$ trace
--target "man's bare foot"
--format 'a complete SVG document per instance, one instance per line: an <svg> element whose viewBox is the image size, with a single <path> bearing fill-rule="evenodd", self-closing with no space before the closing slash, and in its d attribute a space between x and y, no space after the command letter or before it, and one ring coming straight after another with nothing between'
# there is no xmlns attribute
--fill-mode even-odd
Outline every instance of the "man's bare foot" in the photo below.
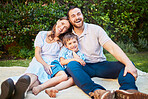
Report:
<svg viewBox="0 0 148 99"><path fill-rule="evenodd" d="M32 92L34 95L38 95L37 94L42 91L42 87L39 85L35 87L33 87Z"/></svg>
<svg viewBox="0 0 148 99"><path fill-rule="evenodd" d="M52 87L53 88L46 89L45 91L49 96L50 97L56 98L54 97L56 97L56 93L58 93L58 90L56 88Z"/></svg>

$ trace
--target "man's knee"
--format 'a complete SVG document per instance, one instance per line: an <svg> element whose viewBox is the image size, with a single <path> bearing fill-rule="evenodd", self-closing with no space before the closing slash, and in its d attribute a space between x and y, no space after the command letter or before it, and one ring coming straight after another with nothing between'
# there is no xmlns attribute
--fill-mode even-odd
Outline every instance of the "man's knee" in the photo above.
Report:
<svg viewBox="0 0 148 99"><path fill-rule="evenodd" d="M70 69L70 71L75 69L81 67L80 63L76 61L72 61L68 63L67 67L67 71L69 71Z"/></svg>

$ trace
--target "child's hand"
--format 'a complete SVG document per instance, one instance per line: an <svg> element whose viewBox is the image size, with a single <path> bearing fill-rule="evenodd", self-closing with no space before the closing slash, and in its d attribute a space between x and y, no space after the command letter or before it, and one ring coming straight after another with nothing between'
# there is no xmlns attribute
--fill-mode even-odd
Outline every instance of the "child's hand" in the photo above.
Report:
<svg viewBox="0 0 148 99"><path fill-rule="evenodd" d="M79 62L82 66L85 66L86 65L85 61L79 58L75 58L75 61Z"/></svg>
<svg viewBox="0 0 148 99"><path fill-rule="evenodd" d="M44 70L45 70L47 74L51 75L52 73L51 67L54 67L56 65L46 65L45 67L44 65Z"/></svg>
<svg viewBox="0 0 148 99"><path fill-rule="evenodd" d="M76 58L81 58L76 54L77 53L73 51L73 57Z"/></svg>

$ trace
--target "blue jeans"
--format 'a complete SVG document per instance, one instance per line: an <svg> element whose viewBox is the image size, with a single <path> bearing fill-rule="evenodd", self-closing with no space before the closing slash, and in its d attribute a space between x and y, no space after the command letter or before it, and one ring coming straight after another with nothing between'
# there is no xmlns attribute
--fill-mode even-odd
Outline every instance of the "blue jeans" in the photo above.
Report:
<svg viewBox="0 0 148 99"><path fill-rule="evenodd" d="M135 78L129 73L128 72L126 76L123 76L124 71L124 67L125 67L122 63L118 62L109 62L107 61L95 63L88 63L84 66L83 66L79 63L75 61L71 61L67 66L67 70L70 75L71 75L74 80L75 84L80 88L87 94L89 94L89 92L92 92L97 89L101 89L105 90L106 89L102 86L98 84L94 83L95 82L91 80L91 77L98 77L103 78L114 79L118 78L118 81L120 85L120 90L135 89L137 90L137 88L135 84Z"/></svg>

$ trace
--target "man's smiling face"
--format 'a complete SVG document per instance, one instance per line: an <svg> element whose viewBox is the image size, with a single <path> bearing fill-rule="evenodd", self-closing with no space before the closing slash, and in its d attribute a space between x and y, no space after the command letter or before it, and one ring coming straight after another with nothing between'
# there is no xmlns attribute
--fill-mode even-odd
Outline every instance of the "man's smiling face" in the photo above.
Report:
<svg viewBox="0 0 148 99"><path fill-rule="evenodd" d="M81 28L83 26L84 18L83 20L83 15L80 9L78 8L73 8L75 9L71 9L68 14L69 14L69 20L75 29L76 28Z"/></svg>

